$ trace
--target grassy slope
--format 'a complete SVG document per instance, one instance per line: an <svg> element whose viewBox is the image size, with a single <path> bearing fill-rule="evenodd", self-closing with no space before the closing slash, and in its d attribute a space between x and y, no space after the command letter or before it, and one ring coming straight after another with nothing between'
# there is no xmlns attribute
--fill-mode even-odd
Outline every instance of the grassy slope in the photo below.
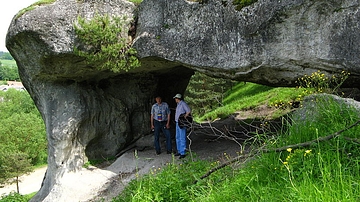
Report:
<svg viewBox="0 0 360 202"><path fill-rule="evenodd" d="M222 108L221 106L203 116L198 118L198 121L211 120L218 118L224 118L232 114L237 111L244 110L254 109L260 106L265 105L269 107L273 107L278 108L282 106L280 110L275 114L273 118L276 118L287 113L289 108L294 101L298 101L302 96L303 91L299 89L295 88L281 87L275 88L252 83L239 83L226 93L227 95L224 99Z"/></svg>

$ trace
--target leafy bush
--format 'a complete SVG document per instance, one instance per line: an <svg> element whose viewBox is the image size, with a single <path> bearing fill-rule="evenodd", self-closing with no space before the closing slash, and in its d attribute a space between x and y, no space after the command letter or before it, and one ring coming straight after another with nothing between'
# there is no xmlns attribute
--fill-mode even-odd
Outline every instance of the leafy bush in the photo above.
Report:
<svg viewBox="0 0 360 202"><path fill-rule="evenodd" d="M1 196L0 199L1 202L27 202L31 199L27 197L19 194L20 193L11 192L13 193L11 193L7 195Z"/></svg>
<svg viewBox="0 0 360 202"><path fill-rule="evenodd" d="M77 24L74 24L75 31L78 38L82 44L82 47L74 47L74 53L82 57L86 58L86 62L90 65L96 66L100 70L110 70L116 73L123 71L129 71L129 70L140 66L140 63L136 56L137 53L135 49L131 47L131 43L127 41L127 37L123 29L125 28L128 23L125 16L121 19L120 17L111 17L107 15L102 16L98 14L89 21L79 16L78 19Z"/></svg>

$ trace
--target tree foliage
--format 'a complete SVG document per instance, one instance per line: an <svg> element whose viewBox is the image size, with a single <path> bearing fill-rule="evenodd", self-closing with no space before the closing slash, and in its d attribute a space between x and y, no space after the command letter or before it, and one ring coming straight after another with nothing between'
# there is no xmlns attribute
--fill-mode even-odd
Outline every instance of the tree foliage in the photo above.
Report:
<svg viewBox="0 0 360 202"><path fill-rule="evenodd" d="M216 108L222 105L223 99L227 90L231 88L236 82L230 80L219 78L213 78L199 72L196 72L191 78L186 91L186 100L192 108L192 112L195 117L201 116L215 108Z"/></svg>
<svg viewBox="0 0 360 202"><path fill-rule="evenodd" d="M131 47L131 43L128 43L126 32L123 30L128 24L125 17L121 19L120 17L111 17L107 15L102 16L98 14L89 21L79 16L77 22L74 26L76 34L78 38L83 46L74 48L74 53L82 57L84 57L89 65L96 66L100 70L110 70L116 73L123 71L129 71L129 70L140 66L140 63L136 56L137 53L135 49Z"/></svg>
<svg viewBox="0 0 360 202"><path fill-rule="evenodd" d="M32 166L28 157L26 153L21 152L17 151L13 151L1 150L0 153L0 183L16 183L17 185L17 193L19 193L19 177L24 174L26 174L32 172Z"/></svg>
<svg viewBox="0 0 360 202"><path fill-rule="evenodd" d="M4 65L1 64L1 61L0 63L0 80L6 80L4 81L11 80L20 80L20 79L17 67L11 67Z"/></svg>
<svg viewBox="0 0 360 202"><path fill-rule="evenodd" d="M11 181L12 178L17 177L30 171L32 165L37 165L46 163L47 155L47 145L45 127L43 121L30 96L26 91L18 91L14 89L9 89L7 92L0 91L0 149L0 183L8 182L11 183L16 181Z"/></svg>

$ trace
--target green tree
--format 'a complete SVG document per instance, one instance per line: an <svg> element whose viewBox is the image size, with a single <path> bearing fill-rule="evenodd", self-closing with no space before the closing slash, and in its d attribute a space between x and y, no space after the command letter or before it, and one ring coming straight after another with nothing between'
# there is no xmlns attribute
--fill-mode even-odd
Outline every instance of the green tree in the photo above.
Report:
<svg viewBox="0 0 360 202"><path fill-rule="evenodd" d="M1 150L0 153L0 183L4 184L5 183L16 183L17 187L17 193L19 193L19 181L20 183L19 177L24 174L26 174L32 172L32 166L28 157L26 153L21 152L17 151L11 151Z"/></svg>
<svg viewBox="0 0 360 202"><path fill-rule="evenodd" d="M18 114L14 114L7 118L1 120L2 124L0 126L0 142L13 150L19 151L27 154L30 160L33 165L43 164L46 163L47 155L47 143L46 138L45 127L43 122L37 115L30 113L20 113Z"/></svg>
<svg viewBox="0 0 360 202"><path fill-rule="evenodd" d="M47 153L47 144L45 126L43 121L29 94L25 91L18 91L14 89L10 89L6 92L0 91L0 143L11 149L9 151L20 151L27 154L33 165L46 163Z"/></svg>
<svg viewBox="0 0 360 202"><path fill-rule="evenodd" d="M27 91L19 91L15 89L9 89L8 91L4 92L5 91L0 91L0 120L6 118L7 118L14 114L25 113L30 113L34 114L38 116L38 118L41 118L40 114L35 105L33 101Z"/></svg>
<svg viewBox="0 0 360 202"><path fill-rule="evenodd" d="M0 80L20 80L19 76L18 69L17 67L10 67L3 65L0 64Z"/></svg>
<svg viewBox="0 0 360 202"><path fill-rule="evenodd" d="M213 78L199 72L196 72L191 78L185 93L186 95L186 100L192 108L192 112L194 116L198 117L203 115L208 112L222 105L223 99L227 90L231 88L236 82L230 80L219 78Z"/></svg>

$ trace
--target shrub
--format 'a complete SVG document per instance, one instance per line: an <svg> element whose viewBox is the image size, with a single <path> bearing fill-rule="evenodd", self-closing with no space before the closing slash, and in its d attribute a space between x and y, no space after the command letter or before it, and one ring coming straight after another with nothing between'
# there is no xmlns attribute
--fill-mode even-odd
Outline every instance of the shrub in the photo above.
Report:
<svg viewBox="0 0 360 202"><path fill-rule="evenodd" d="M119 17L111 17L107 15L102 16L97 13L92 20L87 21L86 19L79 16L76 24L73 25L77 36L80 41L82 46L76 47L74 49L74 53L79 56L84 57L89 65L96 66L98 70L110 70L116 73L129 70L140 66L140 63L136 56L137 53L135 49L131 47L131 42L128 42L123 30L127 23L126 17L121 18Z"/></svg>

